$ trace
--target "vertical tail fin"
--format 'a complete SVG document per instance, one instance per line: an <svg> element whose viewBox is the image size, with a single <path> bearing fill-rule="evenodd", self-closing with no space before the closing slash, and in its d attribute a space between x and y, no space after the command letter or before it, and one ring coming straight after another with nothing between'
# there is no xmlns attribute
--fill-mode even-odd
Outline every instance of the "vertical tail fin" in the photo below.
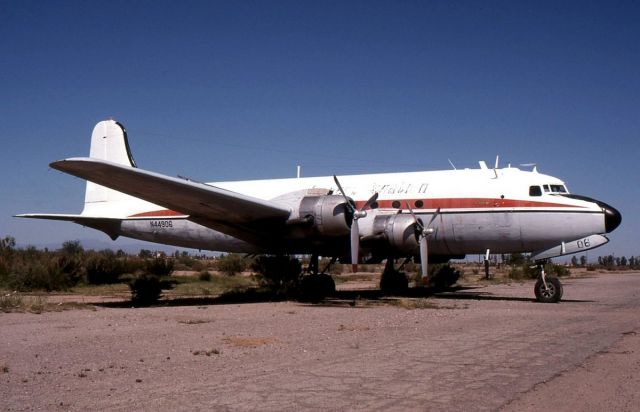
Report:
<svg viewBox="0 0 640 412"><path fill-rule="evenodd" d="M108 161L132 167L137 167L131 153L125 128L119 123L113 120L105 120L96 124L92 133L90 151L90 157ZM127 195L99 185L92 182L87 182L86 187L83 215L108 215L120 208L115 205L122 203L120 201L131 199L131 197Z"/></svg>

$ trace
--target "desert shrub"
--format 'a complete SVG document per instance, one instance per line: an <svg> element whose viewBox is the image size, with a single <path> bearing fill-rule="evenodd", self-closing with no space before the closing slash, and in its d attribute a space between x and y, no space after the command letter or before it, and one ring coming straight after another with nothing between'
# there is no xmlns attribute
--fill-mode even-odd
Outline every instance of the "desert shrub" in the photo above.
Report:
<svg viewBox="0 0 640 412"><path fill-rule="evenodd" d="M33 260L25 260L18 262L12 267L11 272L8 276L8 286L13 289L20 291L45 290L45 291L64 290L71 286L71 282L67 274L63 273L59 267L55 259L48 258L43 256L41 259Z"/></svg>
<svg viewBox="0 0 640 412"><path fill-rule="evenodd" d="M539 271L537 266L526 262L521 265L511 266L508 273L508 277L515 280L526 279L536 279L539 275ZM544 265L546 276L557 276L555 277L570 276L570 271L565 266L554 264L549 262Z"/></svg>
<svg viewBox="0 0 640 412"><path fill-rule="evenodd" d="M4 257L0 255L0 286L6 285L8 281L9 269L8 265Z"/></svg>
<svg viewBox="0 0 640 412"><path fill-rule="evenodd" d="M133 274L144 271L146 268L146 260L135 256L127 256L123 258L121 256L119 260L123 274Z"/></svg>
<svg viewBox="0 0 640 412"><path fill-rule="evenodd" d="M118 283L120 275L124 273L124 266L120 260L113 254L96 254L89 257L86 262L86 281L90 284L109 284Z"/></svg>
<svg viewBox="0 0 640 412"><path fill-rule="evenodd" d="M132 303L139 306L148 306L158 301L161 296L162 289L160 279L156 276L148 274L143 274L134 278L129 284L132 295Z"/></svg>
<svg viewBox="0 0 640 412"><path fill-rule="evenodd" d="M569 276L570 274L570 270L566 267L562 265L554 264L550 263L546 265L545 266L545 270L548 275L554 275L558 277L562 277Z"/></svg>
<svg viewBox="0 0 640 412"><path fill-rule="evenodd" d="M229 276L233 276L243 271L247 268L247 264L245 260L242 255L232 253L232 254L225 255L218 258L216 266L217 266L217 270Z"/></svg>
<svg viewBox="0 0 640 412"><path fill-rule="evenodd" d="M146 262L145 268L147 273L160 277L165 276L169 276L173 270L174 266L174 262L170 259L156 258Z"/></svg>
<svg viewBox="0 0 640 412"><path fill-rule="evenodd" d="M75 240L73 241L66 241L64 242L60 251L62 254L70 256L81 255L84 251L84 249L81 244L79 240Z"/></svg>
<svg viewBox="0 0 640 412"><path fill-rule="evenodd" d="M57 257L55 261L61 272L66 274L68 278L70 286L74 286L84 279L86 270L84 266L82 256L76 255L75 256L69 255L63 255Z"/></svg>
<svg viewBox="0 0 640 412"><path fill-rule="evenodd" d="M279 255L274 256L262 255L257 258L253 263L252 268L257 275L260 285L272 291L282 295L291 296L296 293L299 287L302 276L302 267L300 261L294 257Z"/></svg>
<svg viewBox="0 0 640 412"><path fill-rule="evenodd" d="M199 280L204 281L211 281L212 277L211 273L210 272L206 270L201 270L198 276L198 277Z"/></svg>
<svg viewBox="0 0 640 412"><path fill-rule="evenodd" d="M512 266L509 270L507 276L508 278L516 280L524 279L525 277L522 267L518 266Z"/></svg>

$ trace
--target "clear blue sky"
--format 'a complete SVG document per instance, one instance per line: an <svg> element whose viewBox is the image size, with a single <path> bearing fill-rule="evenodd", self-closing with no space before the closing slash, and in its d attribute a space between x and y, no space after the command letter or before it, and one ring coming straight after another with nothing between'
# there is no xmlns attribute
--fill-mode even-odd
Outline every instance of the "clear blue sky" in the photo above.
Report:
<svg viewBox="0 0 640 412"><path fill-rule="evenodd" d="M294 176L297 163L302 165L303 175L317 175L438 169L449 168L448 158L458 166L474 167L481 160L538 164L541 171L564 179L572 192L599 198L622 210L623 225L610 236L613 242L592 254L639 255L640 211L640 3L628 1L575 2L327 1L168 2L156 1L0 1L0 172L0 237L10 233L22 244L59 244L67 239L108 240L104 234L69 223L20 220L10 215L27 212L80 213L85 183L48 168L49 161L88 154L90 130L97 121L111 117L125 124L138 166L171 175L181 174L203 181Z"/></svg>

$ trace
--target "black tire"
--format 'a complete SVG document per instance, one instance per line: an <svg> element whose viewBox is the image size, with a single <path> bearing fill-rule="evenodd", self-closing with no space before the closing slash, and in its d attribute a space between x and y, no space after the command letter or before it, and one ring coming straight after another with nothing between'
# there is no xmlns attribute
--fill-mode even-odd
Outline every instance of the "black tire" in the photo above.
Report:
<svg viewBox="0 0 640 412"><path fill-rule="evenodd" d="M563 288L561 282L555 277L546 277L546 281L548 288L545 288L543 281L539 278L535 284L534 291L537 301L543 303L557 303L561 300L563 293Z"/></svg>
<svg viewBox="0 0 640 412"><path fill-rule="evenodd" d="M405 273L394 270L390 271L383 271L380 282L380 288L383 293L387 295L404 294L408 291L408 280Z"/></svg>
<svg viewBox="0 0 640 412"><path fill-rule="evenodd" d="M300 299L304 301L315 303L319 302L326 298L326 297L334 295L336 291L335 283L332 277L326 274L319 274L317 275L310 275L303 277L300 286Z"/></svg>

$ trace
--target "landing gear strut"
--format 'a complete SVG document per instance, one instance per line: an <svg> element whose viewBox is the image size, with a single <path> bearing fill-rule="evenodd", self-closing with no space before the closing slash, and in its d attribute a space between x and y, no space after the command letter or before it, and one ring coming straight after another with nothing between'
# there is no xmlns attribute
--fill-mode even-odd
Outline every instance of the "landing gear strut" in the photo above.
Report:
<svg viewBox="0 0 640 412"><path fill-rule="evenodd" d="M556 303L561 300L563 293L563 288L561 283L558 278L549 276L547 278L544 268L544 263L540 263L537 265L539 272L539 276L534 288L534 291L537 301L543 303Z"/></svg>

